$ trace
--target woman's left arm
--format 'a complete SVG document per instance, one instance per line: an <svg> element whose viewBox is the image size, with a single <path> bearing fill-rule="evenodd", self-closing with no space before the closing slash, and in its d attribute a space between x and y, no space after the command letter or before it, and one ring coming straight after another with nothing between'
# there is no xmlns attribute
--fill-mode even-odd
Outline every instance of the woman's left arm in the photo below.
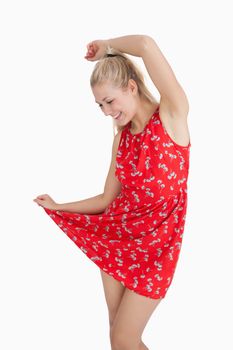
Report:
<svg viewBox="0 0 233 350"><path fill-rule="evenodd" d="M110 46L121 52L138 57L142 57L143 52L144 48L144 44L146 36L144 35L125 35L127 36L118 37L106 40L106 43Z"/></svg>
<svg viewBox="0 0 233 350"><path fill-rule="evenodd" d="M151 79L161 95L161 99L168 105L170 110L174 116L182 117L183 116L187 116L189 109L189 105L187 97L183 89L177 80L175 75L171 67L156 43L151 37L145 35L144 44L144 48L142 58L148 73Z"/></svg>
<svg viewBox="0 0 233 350"><path fill-rule="evenodd" d="M129 35L127 36L119 37L107 40L107 43L112 47L120 51L134 56L141 57L144 63L148 73L152 81L158 90L161 96L161 100L166 103L173 116L179 116L177 117L187 116L189 109L189 105L187 97L183 89L177 80L171 67L156 43L153 38L147 35Z"/></svg>

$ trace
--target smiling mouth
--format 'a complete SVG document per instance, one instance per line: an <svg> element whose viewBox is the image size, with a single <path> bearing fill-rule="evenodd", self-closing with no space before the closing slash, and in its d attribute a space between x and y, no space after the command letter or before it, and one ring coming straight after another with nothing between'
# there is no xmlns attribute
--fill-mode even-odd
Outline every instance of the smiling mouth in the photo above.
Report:
<svg viewBox="0 0 233 350"><path fill-rule="evenodd" d="M121 116L122 112L120 112L116 117L112 117L116 120L119 119Z"/></svg>

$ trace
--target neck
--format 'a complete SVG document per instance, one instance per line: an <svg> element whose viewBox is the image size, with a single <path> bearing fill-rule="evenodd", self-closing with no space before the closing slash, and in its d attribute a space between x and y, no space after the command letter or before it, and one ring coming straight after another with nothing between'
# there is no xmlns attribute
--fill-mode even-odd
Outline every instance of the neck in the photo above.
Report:
<svg viewBox="0 0 233 350"><path fill-rule="evenodd" d="M157 102L157 104L149 102L148 104L148 102L143 104L137 109L137 112L131 120L131 128L130 128L133 133L137 133L142 131L157 108L159 104Z"/></svg>

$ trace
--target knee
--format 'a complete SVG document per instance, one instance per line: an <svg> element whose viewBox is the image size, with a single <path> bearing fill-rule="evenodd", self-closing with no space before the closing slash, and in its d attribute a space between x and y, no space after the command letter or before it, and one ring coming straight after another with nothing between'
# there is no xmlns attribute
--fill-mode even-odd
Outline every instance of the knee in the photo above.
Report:
<svg viewBox="0 0 233 350"><path fill-rule="evenodd" d="M136 350L140 349L140 339L134 339L130 336L127 334L120 334L113 331L115 330L111 329L110 330L110 336L111 346L112 350Z"/></svg>

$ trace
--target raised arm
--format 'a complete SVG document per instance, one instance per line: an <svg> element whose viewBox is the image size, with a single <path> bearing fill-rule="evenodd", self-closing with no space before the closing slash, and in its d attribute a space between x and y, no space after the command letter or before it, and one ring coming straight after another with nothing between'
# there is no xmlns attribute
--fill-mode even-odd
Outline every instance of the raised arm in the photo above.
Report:
<svg viewBox="0 0 233 350"><path fill-rule="evenodd" d="M122 52L135 56L141 57L144 63L148 73L151 79L161 96L161 104L166 106L172 116L180 118L180 117L187 116L189 109L189 105L187 97L183 89L177 80L175 75L171 67L156 43L152 37L145 35L129 35L106 40L110 46Z"/></svg>
<svg viewBox="0 0 233 350"><path fill-rule="evenodd" d="M168 106L171 113L178 117L187 116L189 109L189 105L187 97L183 89L177 80L175 75L171 67L156 43L151 37L147 36L144 39L144 49L142 54L142 58L148 73L151 79L158 90L161 96L161 100Z"/></svg>

